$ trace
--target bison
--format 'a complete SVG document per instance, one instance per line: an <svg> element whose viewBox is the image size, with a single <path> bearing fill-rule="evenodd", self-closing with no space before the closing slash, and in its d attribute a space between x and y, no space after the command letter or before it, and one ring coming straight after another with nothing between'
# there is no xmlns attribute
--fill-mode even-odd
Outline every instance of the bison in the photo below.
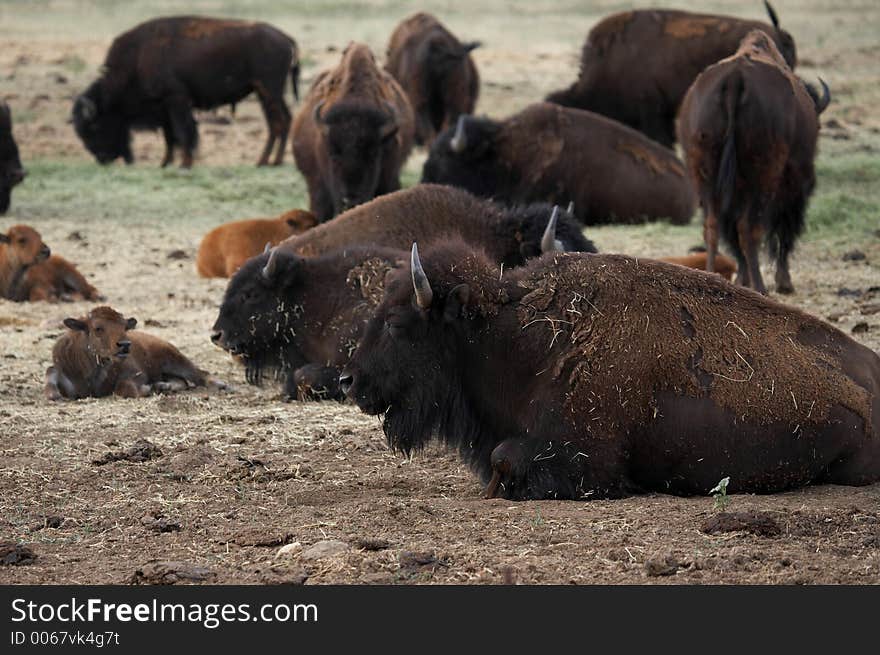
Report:
<svg viewBox="0 0 880 655"><path fill-rule="evenodd" d="M138 25L115 39L107 54L102 75L77 97L73 105L72 120L76 133L99 163L107 164L120 157L127 163L133 163L130 141L132 129L162 129L166 147L162 167L172 163L174 147L182 149L182 167L191 167L198 140L197 125L192 113L193 109L210 109L226 104L235 104L253 92L257 93L269 130L269 137L257 165L266 165L277 142L273 165L281 165L291 122L291 114L284 99L284 88L289 75L296 97L299 72L299 55L296 42L286 34L265 23L192 16L158 17Z"/></svg>
<svg viewBox="0 0 880 655"><path fill-rule="evenodd" d="M614 498L646 490L683 495L706 494L722 477L730 477L729 491L769 493L813 483L864 485L880 479L880 357L837 329L805 313L723 281L720 277L678 266L620 255L548 254L504 275L484 254L463 243L451 241L426 251L423 263L413 245L411 264L390 274L384 294L339 382L364 413L384 416L383 428L391 446L408 454L435 437L456 448L487 486L488 494L513 499L575 499Z"/></svg>
<svg viewBox="0 0 880 655"><path fill-rule="evenodd" d="M14 225L4 234L0 232L0 297L13 300L18 300L18 292L28 268L50 258L51 250L43 241L39 233L31 227L24 225Z"/></svg>
<svg viewBox="0 0 880 655"><path fill-rule="evenodd" d="M396 79L407 95L415 115L415 140L417 144L429 146L437 134L456 122L459 115L473 113L479 92L479 76L470 52L479 46L479 42L462 43L433 16L422 11L403 20L393 32L387 50L386 70Z"/></svg>
<svg viewBox="0 0 880 655"><path fill-rule="evenodd" d="M318 224L315 216L309 212L301 210L290 210L273 219L252 219L227 223L215 228L205 235L199 247L196 262L197 271L201 277L230 277L248 259L259 254L267 244L273 246L291 236L302 233Z"/></svg>
<svg viewBox="0 0 880 655"><path fill-rule="evenodd" d="M134 330L137 323L136 318L127 318L110 307L103 306L92 309L85 317L64 319L64 325L69 329L56 341L52 354L53 364L46 371L45 395L49 400L74 399L115 395L131 398L143 397L155 392L175 391L197 386L225 386L220 382L209 379L206 372L198 368L170 343L149 334Z"/></svg>
<svg viewBox="0 0 880 655"><path fill-rule="evenodd" d="M11 193L12 188L23 181L26 175L26 171L22 166L17 145L13 137L11 111L7 104L0 102L0 214L5 214L10 205Z"/></svg>
<svg viewBox="0 0 880 655"><path fill-rule="evenodd" d="M632 223L664 217L677 224L689 222L695 207L695 198L683 166L672 151L659 145L632 129L594 113L538 102L504 121L462 116L455 127L448 129L435 140L423 168L422 181L461 187L475 194L506 203L543 201L559 204L574 202L576 215L588 225L615 222Z"/></svg>
<svg viewBox="0 0 880 655"><path fill-rule="evenodd" d="M708 254L705 252L698 252L683 256L672 256L655 258L659 261L675 264L698 270L707 270L708 262ZM719 254L715 256L714 262L713 271L730 281L737 269L736 263L728 257Z"/></svg>
<svg viewBox="0 0 880 655"><path fill-rule="evenodd" d="M708 254L707 270L713 270L719 234L734 252L738 263L737 282L766 294L759 266L758 252L762 239L766 234L771 255L776 261L776 288L779 293L793 293L787 258L803 228L806 205L815 185L814 159L816 154L820 115L831 99L826 85L821 97L793 74L771 38L759 29L746 35L737 53L706 69L694 82L684 99L678 121L678 133L690 176L698 192L704 213L704 236Z"/></svg>
<svg viewBox="0 0 880 655"><path fill-rule="evenodd" d="M771 5L765 0L765 5L773 25L727 16L698 14L676 10L648 9L629 11L612 15L604 19L591 30L583 47L579 77L570 88L548 94L546 101L599 113L626 124L669 148L675 143L675 120L681 101L694 79L708 66L734 53L743 37L753 29L762 29L772 36L790 66L796 66L796 47L791 35L780 28L777 16Z"/></svg>
<svg viewBox="0 0 880 655"><path fill-rule="evenodd" d="M364 324L381 298L385 275L407 252L376 246L354 247L307 259L277 247L248 261L231 277L211 337L215 344L244 360L248 383L260 384L266 373L275 371L286 379L286 394L294 398L341 398L337 381L340 370L354 349Z"/></svg>
<svg viewBox="0 0 880 655"><path fill-rule="evenodd" d="M494 260L508 267L521 265L529 258L538 256L550 246L546 241L548 222L551 215L551 205L535 204L508 209L474 196L462 190L438 185L421 184L414 187L389 194L349 210L330 221L282 243L281 247L303 256L310 257L359 244L370 244L406 250L415 239L425 241L441 239L451 234L458 234L468 242L485 249ZM553 249L595 252L595 245L584 236L579 225L568 212L558 212L552 229Z"/></svg>
<svg viewBox="0 0 880 655"><path fill-rule="evenodd" d="M367 46L359 43L350 43L343 53L341 63L334 69L323 72L316 78L293 123L292 147L296 164L306 180L310 198L310 208L320 221L325 221L346 209L400 188L399 173L412 148L414 132L413 112L404 92L393 77L378 67L373 54Z"/></svg>
<svg viewBox="0 0 880 655"><path fill-rule="evenodd" d="M35 264L27 268L17 288L13 293L13 299L21 301L46 301L50 302L88 300L97 301L104 300L104 296L92 285L85 278L72 263L60 256L52 254L47 260Z"/></svg>

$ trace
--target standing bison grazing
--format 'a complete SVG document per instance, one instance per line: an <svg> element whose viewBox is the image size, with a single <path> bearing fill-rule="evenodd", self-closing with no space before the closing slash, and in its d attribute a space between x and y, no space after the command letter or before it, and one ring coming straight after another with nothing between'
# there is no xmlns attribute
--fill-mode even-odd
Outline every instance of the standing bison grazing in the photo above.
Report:
<svg viewBox="0 0 880 655"><path fill-rule="evenodd" d="M291 121L291 114L284 99L284 88L289 75L296 97L299 72L298 48L294 40L274 27L261 23L190 16L157 18L143 23L114 39L106 58L102 75L74 102L72 119L76 132L88 150L104 165L122 157L127 164L133 161L130 142L132 129L162 129L166 146L162 167L172 162L174 146L182 148L182 167L191 167L198 138L197 126L192 114L193 109L210 109L226 104L235 104L254 91L258 95L269 129L269 137L257 165L266 165L277 141L274 165L281 164Z"/></svg>
<svg viewBox="0 0 880 655"><path fill-rule="evenodd" d="M284 240L282 248L303 256L311 257L358 245L374 245L407 250L415 239L424 242L441 240L451 235L458 235L473 246L483 248L493 261L508 267L522 265L527 260L549 250L595 252L594 244L584 236L580 226L568 212L557 211L552 222L553 209L549 204L537 203L520 207L506 208L458 189L437 185L421 184L414 187L394 192L353 208L304 234Z"/></svg>
<svg viewBox="0 0 880 655"><path fill-rule="evenodd" d="M773 25L727 16L697 14L683 11L646 9L624 12L607 17L591 30L583 47L579 77L570 88L549 94L547 101L600 113L632 127L666 146L675 143L675 118L681 101L692 82L704 68L734 53L743 37L752 29L761 29L770 33L792 69L796 64L796 49L791 35L780 28L775 11L765 0L765 5Z"/></svg>
<svg viewBox="0 0 880 655"><path fill-rule="evenodd" d="M378 67L373 54L366 45L351 42L343 53L342 60L335 69L323 72L315 80L293 123L293 152L296 163L306 180L310 197L310 208L320 221L326 221L346 209L400 188L399 173L412 148L414 129L413 112L404 92L392 77Z"/></svg>
<svg viewBox="0 0 880 655"><path fill-rule="evenodd" d="M415 139L417 144L429 146L437 134L456 122L459 115L473 113L479 92L479 76L470 52L479 46L479 42L462 43L432 15L420 11L401 22L393 32L388 46L386 68L406 92L415 115Z"/></svg>
<svg viewBox="0 0 880 655"><path fill-rule="evenodd" d="M359 346L340 378L340 384L365 413L384 416L384 430L391 445L407 453L420 448L434 436L456 448L488 486L488 494L514 499L618 497L639 491L705 495L722 477L730 477L729 491L769 493L811 483L859 485L880 480L880 357L827 323L710 275L682 267L618 255L550 254L504 274L481 253L452 242L426 251L424 265L413 246L411 265L395 271L386 282L384 298L366 327Z"/></svg>
<svg viewBox="0 0 880 655"><path fill-rule="evenodd" d="M445 131L433 144L423 170L422 181L458 186L478 195L509 204L541 201L564 205L573 201L575 214L588 225L613 222L630 223L666 218L675 223L688 223L695 208L695 198L683 166L674 153L632 129L594 113L539 102L503 121L461 116L456 126Z"/></svg>
<svg viewBox="0 0 880 655"><path fill-rule="evenodd" d="M110 307L103 306L92 309L84 318L66 318L63 323L69 330L59 338L52 351L53 365L46 370L45 394L49 400L74 399L115 395L132 398L143 397L157 391L173 391L195 386L213 385L223 387L222 383L209 379L206 372L198 368L171 344L156 337L133 329L138 322L133 318L127 319Z"/></svg>
<svg viewBox="0 0 880 655"><path fill-rule="evenodd" d="M21 163L17 145L13 137L11 113L9 106L4 103L0 102L0 214L5 214L10 205L11 189L25 179L26 172Z"/></svg>
<svg viewBox="0 0 880 655"><path fill-rule="evenodd" d="M709 67L696 80L683 101L678 123L678 132L691 178L698 192L705 215L704 233L708 254L707 270L714 270L713 260L717 250L719 231L738 259L738 283L766 294L759 266L758 250L764 236L768 235L771 254L776 258L776 283L778 293L792 293L793 289L788 267L788 257L803 227L807 201L815 185L814 163L819 127L818 116L831 100L826 85L822 98L794 75L768 35L758 29L747 35L736 54Z"/></svg>

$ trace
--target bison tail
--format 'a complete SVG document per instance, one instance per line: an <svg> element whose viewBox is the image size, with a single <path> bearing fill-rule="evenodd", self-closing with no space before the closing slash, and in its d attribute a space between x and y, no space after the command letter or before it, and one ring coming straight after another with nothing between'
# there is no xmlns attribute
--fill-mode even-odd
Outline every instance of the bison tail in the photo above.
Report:
<svg viewBox="0 0 880 655"><path fill-rule="evenodd" d="M723 147L716 182L716 194L720 201L720 213L725 216L731 209L736 186L737 167L736 154L736 108L743 89L743 79L738 75L728 80L723 91L723 101L726 124Z"/></svg>

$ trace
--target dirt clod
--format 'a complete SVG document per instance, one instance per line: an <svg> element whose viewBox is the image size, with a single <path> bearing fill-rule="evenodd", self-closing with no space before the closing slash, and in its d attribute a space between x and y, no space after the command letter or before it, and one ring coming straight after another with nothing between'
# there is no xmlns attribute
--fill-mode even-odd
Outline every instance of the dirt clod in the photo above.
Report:
<svg viewBox="0 0 880 655"><path fill-rule="evenodd" d="M776 520L768 512L722 512L709 517L701 522L700 531L707 534L744 531L760 536L778 536L782 531Z"/></svg>
<svg viewBox="0 0 880 655"><path fill-rule="evenodd" d="M683 565L671 552L665 552L656 555L646 560L644 564L644 568L645 572L648 577L653 577L674 575Z"/></svg>
<svg viewBox="0 0 880 655"><path fill-rule="evenodd" d="M301 556L303 560L317 560L335 556L344 553L349 550L349 546L344 542L336 540L325 540L317 543L304 550Z"/></svg>
<svg viewBox="0 0 880 655"><path fill-rule="evenodd" d="M110 451L100 458L93 460L92 463L99 466L118 461L127 461L137 463L143 462L161 457L163 453L160 448L149 441L145 439L139 439L129 448L119 451Z"/></svg>
<svg viewBox="0 0 880 655"><path fill-rule="evenodd" d="M180 582L205 582L214 578L216 574L208 568L181 561L153 561L146 564L134 572L127 581L128 584L137 585L168 585Z"/></svg>
<svg viewBox="0 0 880 655"><path fill-rule="evenodd" d="M448 562L437 557L433 551L416 552L412 551L401 551L398 557L399 565L402 570L414 570L429 569L433 570L439 566L445 567L449 566Z"/></svg>
<svg viewBox="0 0 880 655"><path fill-rule="evenodd" d="M0 545L0 565L27 565L33 563L37 557L33 550L27 546L10 542L2 542Z"/></svg>
<svg viewBox="0 0 880 655"><path fill-rule="evenodd" d="M368 551L378 551L390 548L390 542L384 539L370 538L358 538L352 542L352 546L357 549L360 549Z"/></svg>

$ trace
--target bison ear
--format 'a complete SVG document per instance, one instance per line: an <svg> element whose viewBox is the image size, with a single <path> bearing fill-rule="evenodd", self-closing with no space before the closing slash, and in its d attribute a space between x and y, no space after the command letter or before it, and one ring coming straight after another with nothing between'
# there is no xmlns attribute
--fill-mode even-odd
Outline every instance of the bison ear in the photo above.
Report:
<svg viewBox="0 0 880 655"><path fill-rule="evenodd" d="M133 317L126 319L126 325L125 329L130 330L134 329L137 325L137 319Z"/></svg>
<svg viewBox="0 0 880 655"><path fill-rule="evenodd" d="M451 290L446 300L444 308L444 321L449 322L457 320L461 315L464 307L468 302L470 295L470 287L466 284L459 284Z"/></svg>
<svg viewBox="0 0 880 655"><path fill-rule="evenodd" d="M78 319L72 318L65 318L63 324L69 329L77 331L88 332L88 327L87 323Z"/></svg>

